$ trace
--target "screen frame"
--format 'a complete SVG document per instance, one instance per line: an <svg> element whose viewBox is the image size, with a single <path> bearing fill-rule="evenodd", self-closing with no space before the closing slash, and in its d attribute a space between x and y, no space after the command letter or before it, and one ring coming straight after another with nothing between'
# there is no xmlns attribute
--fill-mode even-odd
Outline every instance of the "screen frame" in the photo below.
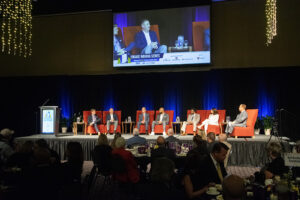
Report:
<svg viewBox="0 0 300 200"><path fill-rule="evenodd" d="M165 68L169 68L173 67L180 68L186 68L191 67L204 66L211 67L213 64L213 59L212 54L213 50L212 37L212 2L210 1L206 1L199 4L195 4L189 5L187 4L183 6L163 7L158 7L138 9L117 9L112 11L112 20L111 18L112 23L112 27L113 29L114 21L114 15L117 14L123 13L140 12L147 11L164 10L180 8L193 8L203 6L209 6L209 13L210 39L209 37L210 43L210 63L188 63L168 64L160 65L162 64L153 65L149 65L129 66L114 66L113 53L112 51L112 61L111 61L113 70L114 69L119 70L126 69L124 70L133 69L133 70L140 69L150 69ZM111 31L112 40L113 38L113 31Z"/></svg>

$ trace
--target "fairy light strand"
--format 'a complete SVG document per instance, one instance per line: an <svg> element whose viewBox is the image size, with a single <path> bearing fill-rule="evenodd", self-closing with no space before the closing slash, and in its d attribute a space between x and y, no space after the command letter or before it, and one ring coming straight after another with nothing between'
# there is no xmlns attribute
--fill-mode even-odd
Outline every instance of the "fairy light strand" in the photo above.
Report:
<svg viewBox="0 0 300 200"><path fill-rule="evenodd" d="M3 53L22 56L26 58L32 55L32 13L31 15L32 7L32 0L0 0L0 12L1 16L0 20L1 26L1 52Z"/></svg>
<svg viewBox="0 0 300 200"><path fill-rule="evenodd" d="M271 44L273 39L277 34L277 0L266 0L265 12L266 16L266 44L267 46Z"/></svg>

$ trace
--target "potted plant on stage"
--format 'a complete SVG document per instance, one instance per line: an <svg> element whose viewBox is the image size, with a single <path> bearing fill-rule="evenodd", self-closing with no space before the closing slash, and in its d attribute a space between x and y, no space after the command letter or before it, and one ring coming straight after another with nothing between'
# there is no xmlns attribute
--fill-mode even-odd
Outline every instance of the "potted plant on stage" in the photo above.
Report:
<svg viewBox="0 0 300 200"><path fill-rule="evenodd" d="M60 121L60 125L61 127L62 133L67 133L67 129L68 119L64 117L62 117Z"/></svg>
<svg viewBox="0 0 300 200"><path fill-rule="evenodd" d="M267 115L266 117L263 117L263 124L265 132L265 135L270 135L272 127L273 127L273 119L272 117Z"/></svg>
<svg viewBox="0 0 300 200"><path fill-rule="evenodd" d="M262 121L258 116L254 127L254 133L257 135L261 134L260 133L260 131L262 127Z"/></svg>

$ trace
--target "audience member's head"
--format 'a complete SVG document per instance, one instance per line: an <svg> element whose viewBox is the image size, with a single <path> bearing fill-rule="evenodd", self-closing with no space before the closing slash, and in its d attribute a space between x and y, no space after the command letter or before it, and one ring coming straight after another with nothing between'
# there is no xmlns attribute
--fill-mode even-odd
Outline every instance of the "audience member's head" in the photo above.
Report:
<svg viewBox="0 0 300 200"><path fill-rule="evenodd" d="M34 143L31 141L25 141L21 146L19 150L20 153L32 153L33 151Z"/></svg>
<svg viewBox="0 0 300 200"><path fill-rule="evenodd" d="M133 134L134 136L138 136L139 134L139 129L138 128L134 128L133 130Z"/></svg>
<svg viewBox="0 0 300 200"><path fill-rule="evenodd" d="M34 150L34 162L37 166L42 165L46 165L50 164L50 161L51 155L48 149L44 148L38 148Z"/></svg>
<svg viewBox="0 0 300 200"><path fill-rule="evenodd" d="M280 156L281 156L282 148L280 144L281 143L276 142L272 142L267 146L267 150L269 154L269 156L273 159L274 159Z"/></svg>
<svg viewBox="0 0 300 200"><path fill-rule="evenodd" d="M80 164L82 165L83 163L83 150L81 144L78 142L69 142L67 145L67 149L66 153L67 159L69 163Z"/></svg>
<svg viewBox="0 0 300 200"><path fill-rule="evenodd" d="M120 137L116 139L116 145L115 143L116 148L125 148L126 142L124 138L122 137Z"/></svg>
<svg viewBox="0 0 300 200"><path fill-rule="evenodd" d="M226 142L227 140L227 135L222 133L223 134L219 134L219 142Z"/></svg>
<svg viewBox="0 0 300 200"><path fill-rule="evenodd" d="M98 145L108 145L109 143L108 144L108 139L106 135L104 134L100 134L98 138Z"/></svg>
<svg viewBox="0 0 300 200"><path fill-rule="evenodd" d="M117 147L115 145L117 138L121 137L121 134L120 133L116 133L114 136L114 137L111 143L111 146L113 149Z"/></svg>
<svg viewBox="0 0 300 200"><path fill-rule="evenodd" d="M246 104L240 104L239 109L240 113L241 112L246 110Z"/></svg>
<svg viewBox="0 0 300 200"><path fill-rule="evenodd" d="M174 132L172 128L169 128L167 131L167 132L169 136L173 136L174 134Z"/></svg>
<svg viewBox="0 0 300 200"><path fill-rule="evenodd" d="M211 132L210 131L207 135L207 142L210 143L215 142L215 137L216 139L215 133Z"/></svg>
<svg viewBox="0 0 300 200"><path fill-rule="evenodd" d="M216 108L212 108L211 110L211 114L215 115L219 113L218 112Z"/></svg>
<svg viewBox="0 0 300 200"><path fill-rule="evenodd" d="M151 181L156 182L162 183L166 183L170 181L174 173L175 165L173 161L167 158L158 158L154 160L151 170Z"/></svg>
<svg viewBox="0 0 300 200"><path fill-rule="evenodd" d="M10 129L6 128L4 130L3 128L0 132L0 133L2 140L4 140L9 141L14 133L14 131Z"/></svg>
<svg viewBox="0 0 300 200"><path fill-rule="evenodd" d="M198 148L204 150L202 151L207 152L207 148L206 141L202 139L203 138L199 135L195 135L193 138L193 144L194 148Z"/></svg>
<svg viewBox="0 0 300 200"><path fill-rule="evenodd" d="M224 200L239 200L243 198L245 194L245 189L244 182L242 178L236 175L230 175L224 179L222 185L223 190L223 194Z"/></svg>
<svg viewBox="0 0 300 200"><path fill-rule="evenodd" d="M160 147L165 147L165 141L164 137L160 136L157 138L157 145Z"/></svg>
<svg viewBox="0 0 300 200"><path fill-rule="evenodd" d="M221 142L216 142L218 143L215 143L212 149L211 155L215 158L214 159L220 163L224 162L224 161L226 157L228 149L229 150L228 146Z"/></svg>

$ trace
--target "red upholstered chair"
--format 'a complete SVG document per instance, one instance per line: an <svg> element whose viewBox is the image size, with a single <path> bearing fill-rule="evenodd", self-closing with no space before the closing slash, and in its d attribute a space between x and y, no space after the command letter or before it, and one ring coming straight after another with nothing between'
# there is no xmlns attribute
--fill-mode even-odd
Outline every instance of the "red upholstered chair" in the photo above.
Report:
<svg viewBox="0 0 300 200"><path fill-rule="evenodd" d="M84 128L84 132L85 136L87 132L89 134L91 135L92 134L97 134L96 130L95 130L94 126L88 126L88 116L91 115L91 111L83 111L83 120L85 124ZM104 129L103 120L102 111L96 111L96 115L101 119L101 124L98 124L98 128L100 132L100 133L104 133Z"/></svg>
<svg viewBox="0 0 300 200"><path fill-rule="evenodd" d="M135 38L136 33L142 30L141 27L142 26L127 26L129 27L124 27L123 30L124 38L124 42L126 47L132 42L136 39ZM151 25L150 28L150 30L155 31L157 36L158 41L160 44L160 40L159 29L158 25ZM133 55L138 53L136 52L138 52L136 48L133 48L131 52Z"/></svg>
<svg viewBox="0 0 300 200"><path fill-rule="evenodd" d="M193 41L193 47L194 51L203 51L204 47L204 30L208 28L209 28L209 21L202 21L200 22L192 22Z"/></svg>
<svg viewBox="0 0 300 200"><path fill-rule="evenodd" d="M152 123L154 120L154 110L150 110L148 111L149 110L145 111L149 114L149 118L148 133L152 132L151 131L151 127ZM137 123L139 120L139 115L143 113L142 112L141 110L137 110L136 115L136 126L134 127L137 127ZM140 128L139 133L146 133L146 129L144 124L141 124Z"/></svg>
<svg viewBox="0 0 300 200"><path fill-rule="evenodd" d="M219 118L219 125L208 125L207 133L212 132L213 132L218 135L218 134L222 133L222 122L226 121L225 120L226 110L218 110ZM208 110L207 113L208 114L207 119L210 113L210 110Z"/></svg>
<svg viewBox="0 0 300 200"><path fill-rule="evenodd" d="M246 112L248 113L247 126L248 127L235 127L231 135L233 138L233 136L237 138L238 136L249 137L249 136L254 138L254 125L255 125L258 114L258 109L247 109Z"/></svg>
<svg viewBox="0 0 300 200"><path fill-rule="evenodd" d="M118 117L118 125L116 131L117 133L121 133L121 111L114 111L115 115L116 113ZM103 111L103 122L105 125L104 129L105 131L106 132L107 132L106 117L109 113L109 111ZM112 123L109 130L109 133L113 133L114 129L114 125Z"/></svg>
<svg viewBox="0 0 300 200"><path fill-rule="evenodd" d="M186 127L185 133L188 134L193 134L193 124L188 124ZM204 113L200 112L201 113L197 112L201 110L197 110L196 113L199 114L200 114L200 120L197 126L200 124L202 116L204 115L202 114ZM191 110L187 110L187 117L188 117L190 113L191 115Z"/></svg>
<svg viewBox="0 0 300 200"><path fill-rule="evenodd" d="M172 124L174 115L174 111L172 110L166 110L165 113L169 115L169 124L166 125L166 133L168 129L171 128L172 128ZM156 134L157 133L163 133L163 125L156 125L154 129L154 133ZM156 117L159 113L159 111L156 111Z"/></svg>

